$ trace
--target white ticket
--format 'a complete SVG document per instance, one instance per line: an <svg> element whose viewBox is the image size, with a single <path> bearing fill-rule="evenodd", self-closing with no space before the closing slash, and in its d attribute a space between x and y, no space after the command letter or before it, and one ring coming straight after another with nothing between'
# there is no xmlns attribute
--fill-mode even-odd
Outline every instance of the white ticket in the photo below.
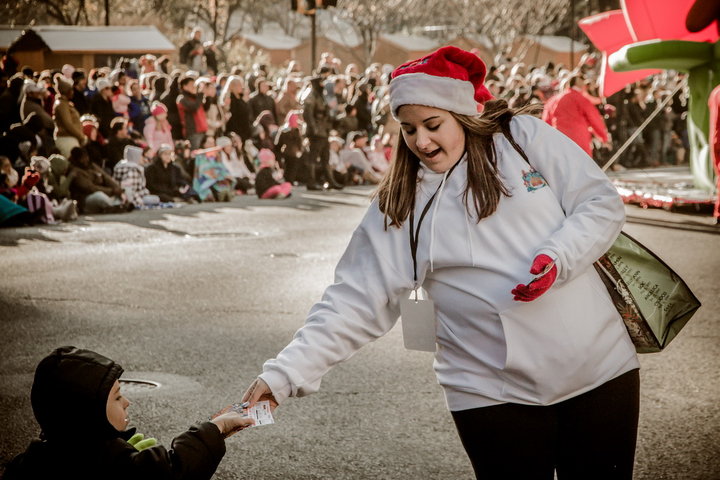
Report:
<svg viewBox="0 0 720 480"><path fill-rule="evenodd" d="M270 405L270 401L259 401L251 408L245 410L243 414L253 419L255 422L254 426L261 426L265 425L274 424L274 419L271 412Z"/></svg>

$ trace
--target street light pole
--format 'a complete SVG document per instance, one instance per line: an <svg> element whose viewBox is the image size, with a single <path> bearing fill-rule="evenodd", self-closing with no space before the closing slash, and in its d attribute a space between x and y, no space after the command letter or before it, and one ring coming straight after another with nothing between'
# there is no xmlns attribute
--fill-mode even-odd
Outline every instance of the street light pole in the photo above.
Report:
<svg viewBox="0 0 720 480"><path fill-rule="evenodd" d="M316 13L314 12L310 15L311 19L311 73L316 67L316 52L317 46L316 23Z"/></svg>
<svg viewBox="0 0 720 480"><path fill-rule="evenodd" d="M109 0L105 0L104 2L105 10L105 25L108 26L110 25L109 12Z"/></svg>
<svg viewBox="0 0 720 480"><path fill-rule="evenodd" d="M575 64L574 59L574 50L575 28L575 0L570 0L571 25L570 32L571 36L570 41L570 64L571 70L574 69Z"/></svg>

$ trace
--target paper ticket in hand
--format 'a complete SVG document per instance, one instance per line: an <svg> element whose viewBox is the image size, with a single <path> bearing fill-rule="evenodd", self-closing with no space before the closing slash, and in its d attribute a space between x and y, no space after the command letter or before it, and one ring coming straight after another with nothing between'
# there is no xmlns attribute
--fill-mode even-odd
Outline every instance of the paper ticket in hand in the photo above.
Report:
<svg viewBox="0 0 720 480"><path fill-rule="evenodd" d="M252 407L244 411L247 416L255 420L255 427L264 425L275 424L274 419L272 415L269 401L259 401Z"/></svg>
<svg viewBox="0 0 720 480"><path fill-rule="evenodd" d="M242 416L252 418L256 423L250 427L253 427L267 425L275 423L271 411L269 401L259 401L251 408L244 408L242 404L232 404L222 409L211 417L213 419L223 414L233 411L241 414Z"/></svg>
<svg viewBox="0 0 720 480"><path fill-rule="evenodd" d="M551 271L555 266L555 262L554 260L548 264L540 273L535 276L531 282L531 283L536 281L543 277Z"/></svg>

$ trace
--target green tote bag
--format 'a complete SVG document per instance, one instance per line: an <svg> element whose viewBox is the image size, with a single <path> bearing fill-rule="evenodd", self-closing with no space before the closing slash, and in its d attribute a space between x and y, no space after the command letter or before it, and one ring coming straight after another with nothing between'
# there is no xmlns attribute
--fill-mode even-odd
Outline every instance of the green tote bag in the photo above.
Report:
<svg viewBox="0 0 720 480"><path fill-rule="evenodd" d="M702 305L683 280L668 266L647 248L622 231L609 251L594 264L623 320L638 353L649 353L662 351L685 325L699 308Z"/></svg>

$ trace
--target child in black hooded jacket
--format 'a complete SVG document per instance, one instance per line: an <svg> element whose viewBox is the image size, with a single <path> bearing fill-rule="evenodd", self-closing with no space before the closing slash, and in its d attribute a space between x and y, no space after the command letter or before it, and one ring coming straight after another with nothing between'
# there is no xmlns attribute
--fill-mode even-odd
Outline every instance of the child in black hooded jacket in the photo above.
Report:
<svg viewBox="0 0 720 480"><path fill-rule="evenodd" d="M68 346L59 348L43 359L37 367L31 392L31 401L34 414L42 430L39 440L33 441L24 453L17 456L7 467L3 479L71 479L75 480L96 479L188 479L199 480L211 478L225 452L224 439L228 434L251 425L253 421L236 413L229 413L193 427L173 440L171 450L159 445L138 450L134 428L128 429L127 409L130 403L121 393L118 380L123 371L122 367L106 357L91 351Z"/></svg>

